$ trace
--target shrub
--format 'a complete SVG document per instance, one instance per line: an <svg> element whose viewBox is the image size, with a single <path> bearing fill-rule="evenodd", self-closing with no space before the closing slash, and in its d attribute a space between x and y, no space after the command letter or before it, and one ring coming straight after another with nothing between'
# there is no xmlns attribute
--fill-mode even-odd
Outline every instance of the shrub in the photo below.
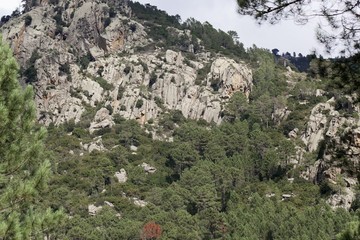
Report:
<svg viewBox="0 0 360 240"><path fill-rule="evenodd" d="M32 54L28 62L28 68L24 71L24 75L26 79L25 78L26 83L33 83L38 81L37 74L37 70L35 66L36 60L37 60L41 57L36 49Z"/></svg>
<svg viewBox="0 0 360 240"><path fill-rule="evenodd" d="M125 88L123 86L119 86L118 91L117 100L120 100L122 98L125 91Z"/></svg>
<svg viewBox="0 0 360 240"><path fill-rule="evenodd" d="M32 22L32 17L29 15L28 14L25 18L25 27L30 26Z"/></svg>
<svg viewBox="0 0 360 240"><path fill-rule="evenodd" d="M140 64L143 68L144 72L147 72L145 73L149 72L149 71L148 67L146 63L140 60L139 62Z"/></svg>
<svg viewBox="0 0 360 240"><path fill-rule="evenodd" d="M58 5L59 4L59 0L51 0L48 2L52 5Z"/></svg>
<svg viewBox="0 0 360 240"><path fill-rule="evenodd" d="M95 80L104 90L108 90L110 91L114 89L114 86L106 81L104 78L100 77L96 77Z"/></svg>
<svg viewBox="0 0 360 240"><path fill-rule="evenodd" d="M219 90L221 83L220 79L218 78L214 79L211 79L210 84L210 85L213 89L213 90L217 92Z"/></svg>
<svg viewBox="0 0 360 240"><path fill-rule="evenodd" d="M123 71L124 71L124 72L126 75L130 73L131 69L131 67L130 66L126 66Z"/></svg>
<svg viewBox="0 0 360 240"><path fill-rule="evenodd" d="M114 7L110 7L109 12L109 16L110 18L114 18L116 15L116 9L115 11Z"/></svg>
<svg viewBox="0 0 360 240"><path fill-rule="evenodd" d="M101 65L97 71L97 73L101 78L104 71L104 67L102 66Z"/></svg>
<svg viewBox="0 0 360 240"><path fill-rule="evenodd" d="M94 57L92 56L90 52L86 53L88 54L82 56L79 58L78 59L77 63L78 63L82 70L87 69L87 68L90 63L91 62L95 61Z"/></svg>
<svg viewBox="0 0 360 240"><path fill-rule="evenodd" d="M131 24L130 26L130 30L133 32L135 32L137 28L136 24Z"/></svg>
<svg viewBox="0 0 360 240"><path fill-rule="evenodd" d="M136 103L135 107L137 108L141 108L142 107L144 102L143 103L143 99L139 99Z"/></svg>
<svg viewBox="0 0 360 240"><path fill-rule="evenodd" d="M149 85L150 89L156 82L157 80L157 76L154 71L150 74Z"/></svg>
<svg viewBox="0 0 360 240"><path fill-rule="evenodd" d="M111 18L109 17L105 19L104 22L104 28L105 28L111 24Z"/></svg>
<svg viewBox="0 0 360 240"><path fill-rule="evenodd" d="M154 100L155 102L158 107L163 108L164 106L163 107L164 102L163 102L162 98L161 98L157 96L154 98Z"/></svg>
<svg viewBox="0 0 360 240"><path fill-rule="evenodd" d="M109 112L110 115L114 114L113 113L113 108L110 104L106 106L106 108Z"/></svg>
<svg viewBox="0 0 360 240"><path fill-rule="evenodd" d="M64 73L68 75L72 73L70 71L70 67L69 63L64 63L66 64L61 64L59 67L59 69L60 73Z"/></svg>
<svg viewBox="0 0 360 240"><path fill-rule="evenodd" d="M63 27L59 25L57 25L55 31L55 36L58 35L62 35L63 31Z"/></svg>

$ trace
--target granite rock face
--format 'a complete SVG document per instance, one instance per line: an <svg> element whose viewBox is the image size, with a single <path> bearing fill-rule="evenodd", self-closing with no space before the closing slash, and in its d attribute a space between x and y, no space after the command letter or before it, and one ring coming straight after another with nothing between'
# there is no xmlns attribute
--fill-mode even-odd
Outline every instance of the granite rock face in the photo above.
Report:
<svg viewBox="0 0 360 240"><path fill-rule="evenodd" d="M21 65L30 68L32 64L36 72L36 79L22 79L23 84L32 81L36 91L36 99L39 121L46 125L53 123L57 125L73 119L78 122L88 106L93 107L101 106L90 126L90 132L113 126L112 115L117 113L127 119L137 119L142 125L151 119L155 119L163 112L169 110L179 110L186 118L201 119L219 124L222 120L221 113L229 97L235 92L242 92L248 97L252 88L252 72L246 64L225 57L211 56L206 51L196 54L194 59L190 60L181 52L160 48L151 49L138 52L138 48L146 49L153 41L146 33L146 27L131 18L131 11L127 6L127 1L97 0L91 1L79 0L77 1L61 1L55 6L45 1L34 1L26 6L27 12L19 18L12 19L1 28L4 40L9 43ZM191 36L189 30L174 30L178 35ZM30 26L25 26L25 16L31 16L32 20ZM117 13L110 16L110 6L117 8ZM206 68L207 73L200 76L199 71Z"/></svg>
<svg viewBox="0 0 360 240"><path fill-rule="evenodd" d="M358 172L360 168L359 160L360 148L360 122L358 118L353 117L359 114L359 106L353 103L353 116L335 110L335 99L333 98L326 102L317 104L312 110L304 131L300 137L305 146L304 152L314 153L317 152L318 158L314 164L307 166L306 170L302 173L302 177L316 183L325 183L342 190L337 192L329 198L327 202L334 207L342 207L348 209L351 207L351 203L355 200L355 194L358 182ZM352 101L350 96L347 96L350 102Z"/></svg>

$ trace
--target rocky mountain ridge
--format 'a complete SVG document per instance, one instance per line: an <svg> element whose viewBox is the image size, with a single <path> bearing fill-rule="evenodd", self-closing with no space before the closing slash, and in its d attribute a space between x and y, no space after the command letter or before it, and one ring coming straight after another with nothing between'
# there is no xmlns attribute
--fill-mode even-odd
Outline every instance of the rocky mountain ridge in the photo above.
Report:
<svg viewBox="0 0 360 240"><path fill-rule="evenodd" d="M85 110L84 104L94 107L99 105L110 106L114 114L118 113L127 119L137 119L143 124L150 119L156 119L160 113L167 109L179 110L187 117L220 123L223 105L233 92L242 91L248 96L252 86L252 73L245 63L238 63L225 57L210 56L207 52L195 55L194 60L189 60L180 52L158 48L151 51L134 53L134 48L147 46L154 41L148 38L143 25L129 18L131 14L124 3L121 7L123 15L117 14L111 18L111 23L105 23L104 19L110 19L107 15L110 11L108 5L99 1L81 1L69 3L65 1L56 6L42 3L19 18L4 25L2 29L4 39L9 42L20 63L26 66L33 64L37 81L33 83L37 93L38 117L41 123L48 124L53 123L57 125L73 119L78 122ZM106 121L95 126L106 127L111 123L111 116L102 110L93 123ZM52 18L61 19L65 26L59 33L59 24ZM214 80L218 81L219 87L215 92L210 86ZM206 67L208 71L199 78L197 72ZM26 26L24 19L31 17L31 24ZM34 53L37 56L31 64L29 60ZM187 35L186 31L178 31L178 34ZM194 84L198 77L199 85ZM34 80L24 79L28 82Z"/></svg>

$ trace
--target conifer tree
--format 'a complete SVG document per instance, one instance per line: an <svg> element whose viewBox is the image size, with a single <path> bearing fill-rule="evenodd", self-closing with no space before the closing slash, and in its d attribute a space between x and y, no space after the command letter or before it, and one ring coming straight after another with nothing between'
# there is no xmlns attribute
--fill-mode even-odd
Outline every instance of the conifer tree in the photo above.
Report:
<svg viewBox="0 0 360 240"><path fill-rule="evenodd" d="M60 219L62 215L61 211L55 212L49 209L47 210L42 210L40 194L46 187L50 171L50 162L45 159L45 153L43 142L46 133L43 128L39 129L35 127L35 107L32 88L28 87L23 90L17 80L19 68L15 60L9 47L0 42L0 239L41 239L50 232L53 223Z"/></svg>

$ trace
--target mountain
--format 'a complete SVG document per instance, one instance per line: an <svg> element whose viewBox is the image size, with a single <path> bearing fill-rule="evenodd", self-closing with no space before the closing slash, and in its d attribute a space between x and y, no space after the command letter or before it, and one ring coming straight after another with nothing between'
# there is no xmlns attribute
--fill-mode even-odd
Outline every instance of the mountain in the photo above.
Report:
<svg viewBox="0 0 360 240"><path fill-rule="evenodd" d="M21 67L20 83L34 86L38 123L48 127L47 149L51 152L54 173L49 188L41 203L54 209L64 207L69 219L54 232L54 239L158 239L199 239L334 239L349 223L357 220L355 212L359 206L358 182L359 178L360 131L358 95L334 86L335 78L323 75L324 69L335 74L331 61L312 59L308 73L298 71L293 65L286 67L270 51L256 47L246 49L234 36L193 19L182 22L179 16L171 16L154 6L123 0L79 0L75 1L57 0L43 1L26 1L24 13L7 18L2 18L1 30L4 41L10 45Z"/></svg>

